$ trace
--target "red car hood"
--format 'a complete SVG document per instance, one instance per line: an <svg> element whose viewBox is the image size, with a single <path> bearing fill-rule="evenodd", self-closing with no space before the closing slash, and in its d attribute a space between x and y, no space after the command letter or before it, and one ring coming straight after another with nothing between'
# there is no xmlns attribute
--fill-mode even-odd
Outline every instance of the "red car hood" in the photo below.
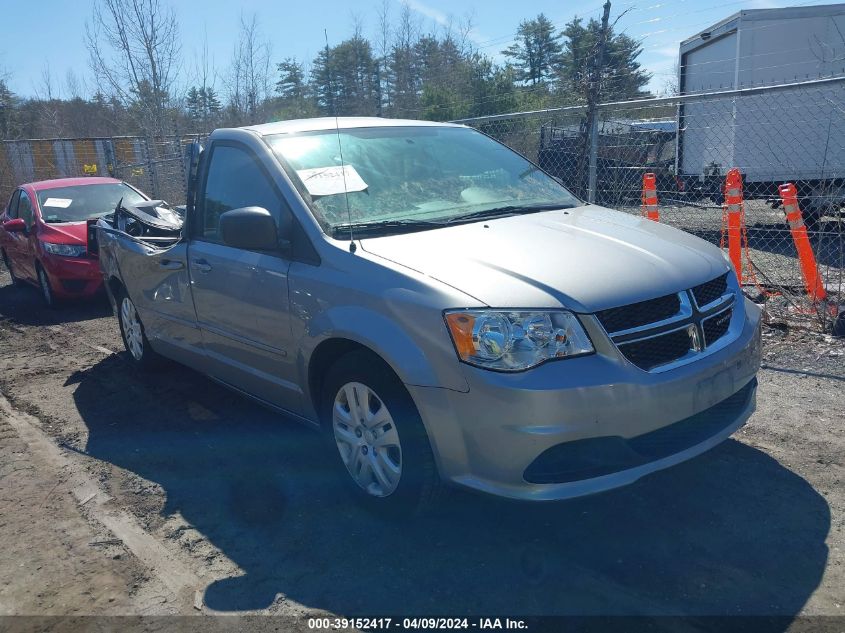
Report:
<svg viewBox="0 0 845 633"><path fill-rule="evenodd" d="M81 222L56 224L43 224L39 236L42 241L64 244L87 244L87 222Z"/></svg>

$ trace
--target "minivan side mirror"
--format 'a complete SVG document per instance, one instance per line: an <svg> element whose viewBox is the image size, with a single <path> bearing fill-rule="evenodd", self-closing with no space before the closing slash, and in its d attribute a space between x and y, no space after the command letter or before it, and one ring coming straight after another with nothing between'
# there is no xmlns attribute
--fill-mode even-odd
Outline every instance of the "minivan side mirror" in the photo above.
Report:
<svg viewBox="0 0 845 633"><path fill-rule="evenodd" d="M7 221L2 224L3 228L8 232L21 232L25 233L27 229L26 222L21 218L15 218Z"/></svg>
<svg viewBox="0 0 845 633"><path fill-rule="evenodd" d="M276 223L269 211L263 208L253 206L230 210L221 214L219 221L220 230L223 241L228 246L249 250L277 250L280 246L279 237Z"/></svg>

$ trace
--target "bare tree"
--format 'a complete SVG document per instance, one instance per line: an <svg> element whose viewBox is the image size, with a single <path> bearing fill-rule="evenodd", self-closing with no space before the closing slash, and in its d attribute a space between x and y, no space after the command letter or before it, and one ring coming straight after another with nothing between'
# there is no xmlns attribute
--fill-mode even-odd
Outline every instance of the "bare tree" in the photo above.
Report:
<svg viewBox="0 0 845 633"><path fill-rule="evenodd" d="M41 89L36 88L35 92L37 97L42 100L51 101L57 97L53 92L53 84L52 75L49 63L45 63L41 71Z"/></svg>
<svg viewBox="0 0 845 633"><path fill-rule="evenodd" d="M61 96L54 92L54 84L50 65L46 61L41 71L41 84L34 86L35 98L32 103L37 114L37 123L39 136L50 137L59 137L64 135L64 130L62 120L59 110Z"/></svg>
<svg viewBox="0 0 845 633"><path fill-rule="evenodd" d="M391 51L391 33L390 0L382 0L381 4L377 9L378 31L376 47L379 81L379 87L380 101L378 105L379 114L385 107L389 111L391 107L391 86L389 69L389 58Z"/></svg>
<svg viewBox="0 0 845 633"><path fill-rule="evenodd" d="M461 54L468 56L478 51L472 39L472 34L475 28L475 23L476 19L474 10L469 10L461 17L458 27L458 38L457 43Z"/></svg>
<svg viewBox="0 0 845 633"><path fill-rule="evenodd" d="M72 68L69 68L66 73L65 78L65 90L68 99L73 100L82 98L85 87L84 79L81 79Z"/></svg>
<svg viewBox="0 0 845 633"><path fill-rule="evenodd" d="M207 30L204 31L202 48L196 63L196 72L197 82L202 89L215 89L217 78L217 72L214 63L214 59L209 57Z"/></svg>
<svg viewBox="0 0 845 633"><path fill-rule="evenodd" d="M159 135L163 133L164 122L171 97L171 92L178 74L180 57L179 28L174 9L163 6L161 0L95 0L91 21L86 24L86 45L89 51L90 65L97 81L99 90L137 112L140 126L144 130Z"/></svg>
<svg viewBox="0 0 845 633"><path fill-rule="evenodd" d="M667 74L662 84L662 88L659 92L661 96L676 96L681 93L680 86L680 65L677 59L673 65L673 70L671 75Z"/></svg>
<svg viewBox="0 0 845 633"><path fill-rule="evenodd" d="M214 63L214 59L209 52L207 31L204 30L202 46L200 50L194 52L194 68L190 81L190 85L183 100L183 109L189 121L193 124L193 132L207 132L216 127L222 108L217 92L216 85L219 77Z"/></svg>
<svg viewBox="0 0 845 633"><path fill-rule="evenodd" d="M270 68L271 46L268 40L263 39L256 15L254 13L248 21L242 13L238 38L234 49L227 84L230 115L235 124L248 124L261 122L264 117L264 107L270 93Z"/></svg>

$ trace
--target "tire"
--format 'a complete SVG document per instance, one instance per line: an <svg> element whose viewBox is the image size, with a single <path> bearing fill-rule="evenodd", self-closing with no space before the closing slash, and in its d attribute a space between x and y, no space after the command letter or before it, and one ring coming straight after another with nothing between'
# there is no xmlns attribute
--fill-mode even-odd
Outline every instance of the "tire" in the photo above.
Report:
<svg viewBox="0 0 845 633"><path fill-rule="evenodd" d="M410 516L422 513L434 506L443 490L429 440L418 411L410 395L394 372L375 354L363 350L349 353L338 360L328 372L321 395L321 424L337 475L355 498L369 509L395 517Z"/></svg>
<svg viewBox="0 0 845 633"><path fill-rule="evenodd" d="M55 297L54 293L48 277L42 266L36 265L38 284L41 297L44 304L48 309L56 308L58 301Z"/></svg>
<svg viewBox="0 0 845 633"><path fill-rule="evenodd" d="M820 232L823 225L823 213L819 210L812 209L804 214L803 218L806 229L811 236Z"/></svg>
<svg viewBox="0 0 845 633"><path fill-rule="evenodd" d="M11 280L12 285L16 287L20 287L22 285L22 281L15 275L11 262L8 257L5 251L0 251L0 255L6 268L9 273Z"/></svg>
<svg viewBox="0 0 845 633"><path fill-rule="evenodd" d="M834 323L833 328L833 335L840 338L845 338L845 311L839 313Z"/></svg>
<svg viewBox="0 0 845 633"><path fill-rule="evenodd" d="M133 365L144 370L152 369L161 365L162 357L153 350L145 333L144 328L133 302L125 291L121 289L115 295L117 306L117 314L121 336L128 358Z"/></svg>

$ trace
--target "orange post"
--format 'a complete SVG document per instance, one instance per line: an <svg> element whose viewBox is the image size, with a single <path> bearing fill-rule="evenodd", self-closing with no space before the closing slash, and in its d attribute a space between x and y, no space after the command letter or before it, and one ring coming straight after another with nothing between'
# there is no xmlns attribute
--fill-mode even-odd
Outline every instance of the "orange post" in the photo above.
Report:
<svg viewBox="0 0 845 633"><path fill-rule="evenodd" d="M742 256L743 189L742 178L738 169L734 168L727 173L725 185L725 199L728 233L728 249L729 257L735 269L740 284L743 279Z"/></svg>
<svg viewBox="0 0 845 633"><path fill-rule="evenodd" d="M642 215L653 221L659 221L659 216L658 201L656 189L656 179L654 173L646 173L643 175L642 196Z"/></svg>
<svg viewBox="0 0 845 633"><path fill-rule="evenodd" d="M826 292L820 275L804 221L797 199L797 190L794 184L788 183L779 186L779 191L787 219L799 259L800 266L808 295L813 302L826 299Z"/></svg>

